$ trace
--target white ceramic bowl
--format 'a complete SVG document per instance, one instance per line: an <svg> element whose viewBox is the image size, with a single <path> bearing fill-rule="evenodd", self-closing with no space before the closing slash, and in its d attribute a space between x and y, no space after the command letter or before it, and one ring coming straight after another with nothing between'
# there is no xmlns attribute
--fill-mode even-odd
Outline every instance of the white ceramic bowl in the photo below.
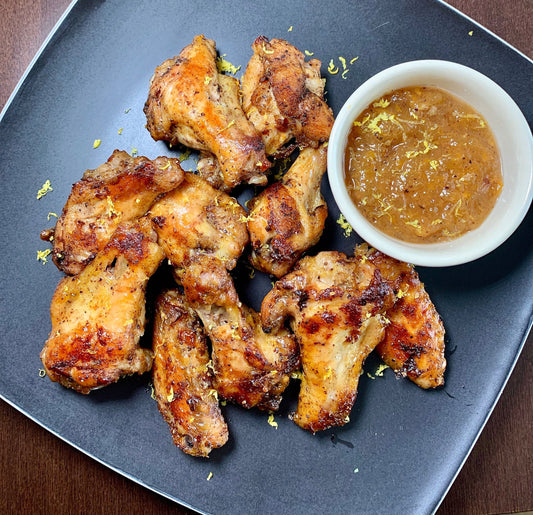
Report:
<svg viewBox="0 0 533 515"><path fill-rule="evenodd" d="M517 228L528 211L533 195L533 140L529 126L517 105L503 89L486 76L468 67L451 62L435 60L423 60L403 63L384 70L363 83L348 99L339 113L333 127L328 148L328 175L331 188L338 207L355 231L372 246L393 257L417 265L438 267L462 264L476 259L489 253L505 241ZM503 178L503 188L494 208L481 226L454 240L429 244L405 242L387 235L380 231L361 214L352 202L344 182L344 155L348 134L355 119L370 103L395 89L417 85L433 86L446 90L467 102L485 118L493 133L500 152Z"/></svg>

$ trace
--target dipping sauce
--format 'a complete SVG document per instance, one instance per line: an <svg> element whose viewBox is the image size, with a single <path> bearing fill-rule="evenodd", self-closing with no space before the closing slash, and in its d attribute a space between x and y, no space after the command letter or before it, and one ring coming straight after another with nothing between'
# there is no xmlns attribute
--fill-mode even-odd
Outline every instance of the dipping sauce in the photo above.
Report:
<svg viewBox="0 0 533 515"><path fill-rule="evenodd" d="M429 243L454 239L479 226L492 210L503 185L499 153L493 135L484 118L470 106L450 93L434 87L410 87L396 90L373 102L355 121L349 134L345 155L345 180L349 194L361 213L386 234L408 242Z"/></svg>

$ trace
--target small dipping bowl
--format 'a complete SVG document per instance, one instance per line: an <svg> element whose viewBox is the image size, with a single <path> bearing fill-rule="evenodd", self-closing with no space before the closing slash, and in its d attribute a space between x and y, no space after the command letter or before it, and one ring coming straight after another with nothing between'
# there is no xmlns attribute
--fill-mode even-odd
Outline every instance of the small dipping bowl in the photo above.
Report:
<svg viewBox="0 0 533 515"><path fill-rule="evenodd" d="M436 60L422 60L398 64L375 75L362 84L348 99L338 114L332 130L328 147L328 178L336 202L341 212L357 234L372 246L394 258L416 265L432 267L452 266L470 262L487 254L507 240L520 224L529 209L533 196L533 139L528 123L517 105L503 89L486 76L466 66L451 62ZM354 121L371 103L394 90L413 86L432 86L449 92L467 103L484 117L493 134L499 150L502 168L503 186L494 208L479 227L455 239L436 243L413 243L400 240L385 234L368 221L356 207L348 192L345 182L345 153L348 136Z"/></svg>

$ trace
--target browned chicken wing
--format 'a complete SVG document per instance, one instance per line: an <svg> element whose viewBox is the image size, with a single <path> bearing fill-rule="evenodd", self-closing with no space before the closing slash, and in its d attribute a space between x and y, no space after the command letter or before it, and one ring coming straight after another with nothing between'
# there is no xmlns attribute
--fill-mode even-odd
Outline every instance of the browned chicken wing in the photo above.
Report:
<svg viewBox="0 0 533 515"><path fill-rule="evenodd" d="M315 58L305 63L305 57L299 50L281 38L269 40L263 36L259 36L252 45L254 53L247 66L243 81L243 107L248 118L262 136L268 155L273 155L294 137L300 146L315 146L328 140L334 121L332 111L323 100L324 92L324 84L320 74L321 62Z"/></svg>
<svg viewBox="0 0 533 515"><path fill-rule="evenodd" d="M51 315L52 329L40 357L48 375L52 380L84 393L117 381L123 375L146 372L152 367L153 352L138 345L145 328L145 291L148 280L158 267L164 256L149 221L144 218L136 222L126 222L120 225L109 242L77 276L62 278L55 292L51 304Z"/></svg>
<svg viewBox="0 0 533 515"><path fill-rule="evenodd" d="M228 429L218 405L218 397L214 384L205 332L197 315L188 305L184 297L176 290L169 290L159 296L156 303L153 340L154 362L153 367L154 389L159 409L170 428L174 442L179 448L190 455L207 457L212 449L222 447L228 441Z"/></svg>
<svg viewBox="0 0 533 515"><path fill-rule="evenodd" d="M385 363L402 376L406 376L422 388L434 388L444 384L444 373L446 366L444 337L445 331L439 315L436 309L412 265L394 259L363 244L356 249L356 254L371 261L380 271L386 281L389 282L395 294L395 301L393 306L387 310L386 316L390 321L386 329L384 338L376 348Z"/></svg>
<svg viewBox="0 0 533 515"><path fill-rule="evenodd" d="M302 377L298 405L294 420L300 427L314 432L347 423L356 395L358 383L364 361L384 335L386 320L381 314L392 304L393 296L390 287L383 279L379 270L369 261L358 257L350 258L340 252L321 252L315 257L305 257L296 264L294 270L279 280L263 301L260 315L266 331L280 327L287 316L299 343L302 366Z"/></svg>
<svg viewBox="0 0 533 515"><path fill-rule="evenodd" d="M317 149L309 148L303 149L292 166L286 173L281 181L274 183L249 202L250 211L248 226L252 248L250 260L255 268L274 275L279 278L287 273L300 257L302 253L318 242L323 230L327 212L327 205L320 191L321 180L327 165L327 149L323 146Z"/></svg>
<svg viewBox="0 0 533 515"><path fill-rule="evenodd" d="M157 67L151 81L149 95L144 108L147 119L147 127L154 139L168 141L172 144L182 144L201 151L208 157L209 166L199 166L199 172L216 187L227 190L231 189L241 182L264 185L267 181L265 174L271 163L267 160L263 141L252 124L248 121L241 107L239 81L235 78L217 72L215 42L200 34L194 38L193 43L184 48L177 57L167 60Z"/></svg>
<svg viewBox="0 0 533 515"><path fill-rule="evenodd" d="M187 299L200 317L213 345L213 362L216 388L222 397L248 407L257 406L264 409L277 409L282 391L288 386L290 372L298 362L296 342L292 336L285 328L268 335L263 332L256 313L241 303L228 270L233 269L248 240L246 228L246 212L237 202L226 194L214 189L204 179L187 173L183 184L173 192L166 195L152 207L150 215L162 246L168 258L174 266L176 281L183 285Z"/></svg>
<svg viewBox="0 0 533 515"><path fill-rule="evenodd" d="M132 157L124 151L115 150L106 163L93 170L87 170L80 181L74 184L70 195L55 228L54 233L52 257L59 269L70 275L78 274L95 256L105 245L121 222L137 219L144 215L158 196L175 188L182 181L183 173L178 160L159 157L152 161L145 157Z"/></svg>

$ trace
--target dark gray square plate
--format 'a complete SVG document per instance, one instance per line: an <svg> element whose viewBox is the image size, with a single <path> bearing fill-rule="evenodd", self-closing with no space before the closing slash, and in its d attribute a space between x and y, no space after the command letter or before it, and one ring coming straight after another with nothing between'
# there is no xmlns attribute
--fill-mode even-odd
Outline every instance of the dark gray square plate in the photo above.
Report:
<svg viewBox="0 0 533 515"><path fill-rule="evenodd" d="M446 386L436 391L425 392L387 370L383 377L362 376L358 397L348 426L311 436L286 419L296 401L297 385L291 386L276 420L279 428L268 425L267 414L228 406L224 408L231 432L230 443L207 460L189 458L173 446L168 429L150 395L149 376L130 378L84 397L39 376L39 353L50 329L49 304L60 274L51 263L44 265L36 260L36 251L46 248L38 233L54 223L46 219L49 212L60 212L72 185L86 169L100 165L116 147L152 157L179 153L153 141L144 127L143 107L152 70L202 33L216 40L220 53L243 70L251 54L250 46L257 35L284 38L322 60L329 101L335 113L357 85L386 67L404 61L423 58L445 59L469 65L494 79L515 99L531 125L533 118L533 66L530 61L443 4L429 0L349 0L276 2L222 1L109 0L76 2L58 27L5 110L0 124L2 191L2 322L0 392L3 398L49 430L111 468L160 493L200 511L218 513L427 513L436 509L486 421L514 365L531 323L533 300L533 217L531 211L515 234L499 250L469 265L440 269L418 269L446 325L448 344ZM324 237L316 250L334 248L350 253L358 240L355 235L347 239L335 221L339 214L325 180L323 190L331 211ZM265 275L249 281L244 270L236 274L243 298L257 308L271 283ZM342 68L339 56L346 58L348 72L331 75L326 71L330 60ZM35 193L48 178L54 190L38 201ZM372 376L379 362L371 356L364 367ZM94 139L101 139L101 146L93 150Z"/></svg>

